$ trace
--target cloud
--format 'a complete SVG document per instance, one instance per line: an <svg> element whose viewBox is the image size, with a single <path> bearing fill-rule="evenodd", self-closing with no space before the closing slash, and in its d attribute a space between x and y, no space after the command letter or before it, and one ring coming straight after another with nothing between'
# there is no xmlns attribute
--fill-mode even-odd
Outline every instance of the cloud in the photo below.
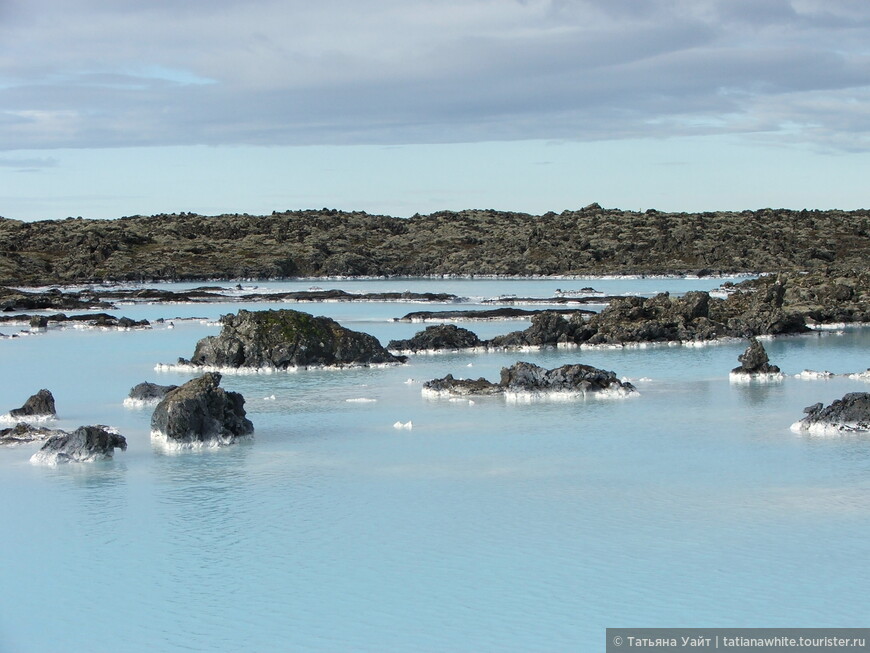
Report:
<svg viewBox="0 0 870 653"><path fill-rule="evenodd" d="M593 140L717 133L754 133L831 148L863 148L870 131L859 110L870 89L870 4L862 0L644 0L323 0L319 3L274 0L108 1L20 0L11 4L0 29L6 55L0 55L0 141L6 149L206 144L258 144L429 143L540 138Z"/></svg>

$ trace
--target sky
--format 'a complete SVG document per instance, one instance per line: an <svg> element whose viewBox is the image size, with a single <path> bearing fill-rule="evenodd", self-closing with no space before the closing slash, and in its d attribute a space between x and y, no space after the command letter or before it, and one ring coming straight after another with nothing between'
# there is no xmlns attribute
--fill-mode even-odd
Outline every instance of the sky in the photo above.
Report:
<svg viewBox="0 0 870 653"><path fill-rule="evenodd" d="M252 213L325 207L402 216L436 211L487 208L538 213L580 208L591 203L632 210L702 211L766 208L867 208L870 171L870 2L866 0L318 0L0 0L0 216L27 221L75 216L105 218L165 212Z"/></svg>

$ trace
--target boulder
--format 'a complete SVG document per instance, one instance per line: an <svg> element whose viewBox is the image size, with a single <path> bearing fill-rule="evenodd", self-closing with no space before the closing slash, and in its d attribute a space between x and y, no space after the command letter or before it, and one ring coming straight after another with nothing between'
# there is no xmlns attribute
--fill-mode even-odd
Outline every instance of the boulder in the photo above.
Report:
<svg viewBox="0 0 870 653"><path fill-rule="evenodd" d="M420 351L443 350L456 350L477 347L482 344L477 335L470 330L449 324L443 324L428 327L407 340L393 340L388 344L387 349L393 351Z"/></svg>
<svg viewBox="0 0 870 653"><path fill-rule="evenodd" d="M159 403L168 392L177 388L177 385L160 385L148 382L142 382L133 387L124 401L125 406L141 406Z"/></svg>
<svg viewBox="0 0 870 653"><path fill-rule="evenodd" d="M295 367L322 366L346 366L404 362L403 358L392 355L371 335L346 329L330 318L313 316L307 313L286 309L281 310L251 311L241 310L236 314L224 315L221 319L222 329L220 335L207 337L198 342L191 360L179 359L179 363L203 367L221 367L238 368L242 367L283 369Z"/></svg>
<svg viewBox="0 0 870 653"><path fill-rule="evenodd" d="M748 348L737 359L742 364L732 370L730 374L737 375L776 375L780 374L780 368L775 365L770 365L768 356L762 344L756 338L752 337Z"/></svg>
<svg viewBox="0 0 870 653"><path fill-rule="evenodd" d="M23 422L20 422L13 427L0 430L0 445L14 445L44 440L54 435L64 433L60 430L34 426Z"/></svg>
<svg viewBox="0 0 870 653"><path fill-rule="evenodd" d="M622 396L637 392L632 384L620 381L613 372L582 364L566 365L549 370L534 364L525 362L518 362L511 366L502 369L499 383L493 383L483 378L475 380L457 380L450 374L442 378L426 382L423 387L423 394L438 396L489 395L505 393L519 394L564 393L580 395L599 393L607 393Z"/></svg>
<svg viewBox="0 0 870 653"><path fill-rule="evenodd" d="M53 418L57 416L54 397L50 391L46 389L41 389L35 394L28 398L22 407L10 410L9 415L15 418L23 417L42 418Z"/></svg>
<svg viewBox="0 0 870 653"><path fill-rule="evenodd" d="M500 384L506 391L521 392L562 392L577 393L612 392L626 394L636 391L632 384L620 381L612 371L607 371L583 364L564 365L560 367L548 370L540 366L525 362L518 362L512 366L501 370Z"/></svg>
<svg viewBox="0 0 870 653"><path fill-rule="evenodd" d="M825 407L822 403L817 403L804 409L805 417L791 426L792 430L798 432L804 432L816 435L836 435L846 433L855 433L870 432L870 393L862 392L849 393Z"/></svg>
<svg viewBox="0 0 870 653"><path fill-rule="evenodd" d="M240 439L246 439L254 432L253 424L246 418L245 401L240 393L224 391L219 385L222 377L219 373L209 372L168 392L156 407L151 420L152 438L175 448L188 448L206 446L221 446L235 443Z"/></svg>
<svg viewBox="0 0 870 653"><path fill-rule="evenodd" d="M115 430L102 425L82 426L71 433L60 432L48 438L40 450L31 457L30 462L36 464L56 465L60 463L77 462L89 462L112 458L115 447L125 451L127 447L126 439Z"/></svg>

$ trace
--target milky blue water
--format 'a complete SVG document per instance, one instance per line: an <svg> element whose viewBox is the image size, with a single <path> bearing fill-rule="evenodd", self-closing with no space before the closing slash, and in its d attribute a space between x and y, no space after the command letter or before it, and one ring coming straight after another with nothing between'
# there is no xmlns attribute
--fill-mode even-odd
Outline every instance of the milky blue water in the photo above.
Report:
<svg viewBox="0 0 870 653"><path fill-rule="evenodd" d="M111 461L43 468L27 462L38 445L0 449L0 534L0 652L303 651L602 651L606 626L855 626L867 624L870 539L870 439L858 437L820 438L796 435L788 429L807 405L868 389L868 383L844 378L810 381L788 377L776 384L731 385L727 376L746 344L732 343L702 348L674 347L415 356L403 367L224 377L223 386L243 393L257 432L252 443L216 450L168 455L152 448L149 436L150 411L122 407L128 388L143 380L180 384L191 375L154 371L155 364L190 355L198 338L219 332L211 320L239 306L222 304L124 306L112 312L138 318L202 317L140 331L59 329L0 341L0 412L18 406L40 387L52 389L63 429L100 422L118 427L130 444ZM500 368L521 359L550 367L576 361L610 369L635 381L641 396L630 400L512 403L497 398L457 401L424 399L419 382L448 374L496 379ZM590 285L607 294L712 289L720 280L608 280L315 282L324 289L454 291L473 300L449 308L477 308L480 298L502 295L551 297L554 290ZM792 375L806 368L843 373L868 369L870 329L843 331L766 341L771 360ZM421 327L388 319L430 306L396 303L290 304L386 340L410 336ZM524 321L464 324L485 337L527 326ZM412 431L392 428L395 421L413 421ZM270 285L301 290L316 283Z"/></svg>

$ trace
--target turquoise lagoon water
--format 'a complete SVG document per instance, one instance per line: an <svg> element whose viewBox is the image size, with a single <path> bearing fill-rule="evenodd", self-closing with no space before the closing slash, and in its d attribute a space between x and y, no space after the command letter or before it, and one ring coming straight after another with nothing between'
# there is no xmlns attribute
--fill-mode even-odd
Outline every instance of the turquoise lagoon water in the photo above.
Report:
<svg viewBox="0 0 870 653"><path fill-rule="evenodd" d="M731 385L727 374L746 344L415 356L402 367L224 377L223 386L243 393L257 433L252 443L216 450L169 455L151 448L148 411L122 407L128 388L143 380L180 384L191 375L154 371L155 364L190 355L198 338L218 332L213 319L239 306L220 304L124 306L112 312L137 317L200 317L136 332L62 329L2 341L1 410L16 407L41 386L53 390L63 429L96 422L117 426L130 444L111 461L43 468L27 462L37 445L0 449L0 511L4 548L0 570L0 652L275 651L603 651L606 626L866 626L870 539L870 440L861 437L815 438L789 432L805 406L869 388L867 383L842 377L811 381L788 377L779 383ZM463 402L422 398L419 382L446 374L496 379L500 368L519 359L551 367L577 361L613 370L635 382L641 393L634 399L515 403L492 397ZM320 287L428 291L453 284L470 303L502 294L549 297L555 290L590 285L608 294L713 288L720 280L619 279L582 282L560 280L315 282ZM854 328L765 342L772 360L792 375L806 368L843 373L867 369L870 330ZM292 304L387 340L409 336L422 327L388 320L424 306L396 303ZM525 327L525 321L465 324L485 337ZM413 421L412 430L396 430L395 421Z"/></svg>

